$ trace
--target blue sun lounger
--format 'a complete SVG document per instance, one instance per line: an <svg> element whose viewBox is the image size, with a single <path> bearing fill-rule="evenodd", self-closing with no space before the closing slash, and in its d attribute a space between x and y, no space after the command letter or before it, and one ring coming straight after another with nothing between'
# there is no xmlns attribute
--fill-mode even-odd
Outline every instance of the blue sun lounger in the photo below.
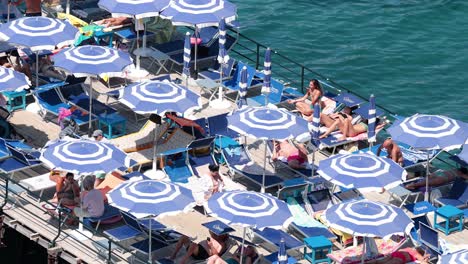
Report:
<svg viewBox="0 0 468 264"><path fill-rule="evenodd" d="M255 236L266 242L270 245L278 249L280 245L281 240L284 239L285 245L286 250L298 250L304 247L304 243L300 241L291 235L287 233L282 230L280 230L269 228L264 228L263 230L255 229L253 229L254 235Z"/></svg>
<svg viewBox="0 0 468 264"><path fill-rule="evenodd" d="M430 263L434 263L435 262L431 262L431 260L434 260L438 258L438 256L442 254L442 251L439 244L439 236L437 231L429 226L429 225L424 224L423 222L419 222L419 240L421 244L421 248L423 248L426 252L430 254Z"/></svg>
<svg viewBox="0 0 468 264"><path fill-rule="evenodd" d="M209 138L198 139L193 141L189 144L187 148L190 149L189 158L189 164L194 174L195 175L200 177L199 173L197 169L199 167L207 166L211 164L217 164L213 155L214 145L214 141L215 137L207 137Z"/></svg>
<svg viewBox="0 0 468 264"><path fill-rule="evenodd" d="M440 197L435 199L435 203L442 205L451 205L459 208L464 207L468 205L468 185L464 179L462 178L456 178L456 179L453 183L451 188L449 191L447 196Z"/></svg>
<svg viewBox="0 0 468 264"><path fill-rule="evenodd" d="M284 84L274 79L271 79L271 91L269 95L268 96L268 103L276 105L280 103L285 100L289 99L289 97L285 97L283 96L283 92L285 88ZM247 98L247 104L250 106L265 106L265 102L266 96L265 94L261 94L256 96Z"/></svg>
<svg viewBox="0 0 468 264"><path fill-rule="evenodd" d="M194 174L191 168L188 163L188 148L177 148L179 149L170 150L162 153L159 155L164 156L164 161L165 159L163 170L166 174L171 180L173 182L188 183L188 178L192 177Z"/></svg>
<svg viewBox="0 0 468 264"><path fill-rule="evenodd" d="M419 236L420 224L421 223L425 224L426 226L430 226L430 224L426 214L416 217L410 219L414 222L414 227L410 230L409 235L410 238L412 242L415 246L420 246L421 244Z"/></svg>
<svg viewBox="0 0 468 264"><path fill-rule="evenodd" d="M217 66L219 66L215 69L209 69L205 71L200 72L199 74L202 78L209 79L215 82L219 83L220 77L220 71L222 71L222 80L225 81L230 79L234 76L232 75L236 60L232 58L229 58L228 62L222 65L221 66L218 62Z"/></svg>
<svg viewBox="0 0 468 264"><path fill-rule="evenodd" d="M114 228L106 230L104 232L108 237L114 241L120 242L123 241L130 239L139 237L143 235L143 233L137 221L126 214L125 213L121 213L125 224L121 226Z"/></svg>
<svg viewBox="0 0 468 264"><path fill-rule="evenodd" d="M247 172L242 168L249 167L255 167L259 171L263 170L263 167L259 165L254 163L251 158L244 145L237 144L238 145L223 146L222 151L222 155L232 175L236 174L242 176L250 181L255 184L261 187L263 179L263 174ZM266 189L274 187L278 187L283 184L283 180L279 177L275 175L266 175L265 180L265 184L264 188Z"/></svg>
<svg viewBox="0 0 468 264"><path fill-rule="evenodd" d="M91 222L92 223L96 224L95 230L98 230L99 226L100 226L101 222L105 222L115 218L116 221L120 220L121 218L120 210L119 209L108 204L105 204L104 211L103 215L99 217L84 217L83 221L85 225L91 226Z"/></svg>
<svg viewBox="0 0 468 264"><path fill-rule="evenodd" d="M0 171L10 174L14 174L15 172L41 165L43 163L39 159L29 154L16 149L12 147L6 146L11 156L0 160Z"/></svg>
<svg viewBox="0 0 468 264"><path fill-rule="evenodd" d="M227 88L232 91L239 91L240 89L239 85L241 78L241 73L244 66L247 68L247 80L246 85L247 83L247 88L248 90L251 86L254 79L254 77L256 73L256 69L240 61L239 61L237 65L236 69L233 75L232 79L223 82L223 86Z"/></svg>

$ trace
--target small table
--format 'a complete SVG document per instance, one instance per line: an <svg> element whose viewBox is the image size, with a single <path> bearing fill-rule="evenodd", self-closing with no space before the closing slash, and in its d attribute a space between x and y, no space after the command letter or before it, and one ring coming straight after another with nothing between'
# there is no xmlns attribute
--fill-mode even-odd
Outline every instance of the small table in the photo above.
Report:
<svg viewBox="0 0 468 264"><path fill-rule="evenodd" d="M100 45L101 40L108 38L108 46L111 47L113 46L113 31L108 31L103 28L99 28L94 31L94 38L97 44Z"/></svg>
<svg viewBox="0 0 468 264"><path fill-rule="evenodd" d="M110 114L102 114L98 116L99 123L98 125L100 130L102 130L105 137L108 138L114 138L125 135L126 127L126 119L117 113L114 113Z"/></svg>
<svg viewBox="0 0 468 264"><path fill-rule="evenodd" d="M324 262L331 263L331 259L326 255L332 252L332 244L330 240L323 236L316 236L314 237L310 237L303 239L306 246L304 249L304 258L313 264L318 263ZM307 248L311 249L310 253L307 252Z"/></svg>
<svg viewBox="0 0 468 264"><path fill-rule="evenodd" d="M422 201L420 202L419 202L412 204L405 205L404 207L414 215L416 215L427 214L427 213L435 211L436 209L432 204L426 201Z"/></svg>
<svg viewBox="0 0 468 264"><path fill-rule="evenodd" d="M15 91L7 91L3 92L3 94L6 98L8 102L7 103L7 107L8 111L13 111L19 109L25 109L26 107L26 92L25 90L17 92Z"/></svg>
<svg viewBox="0 0 468 264"><path fill-rule="evenodd" d="M452 231L462 231L463 227L464 213L463 211L455 207L450 205L445 206L441 207L436 210L434 216L434 228L445 232L446 236ZM446 221L438 222L437 220L438 216L439 217Z"/></svg>

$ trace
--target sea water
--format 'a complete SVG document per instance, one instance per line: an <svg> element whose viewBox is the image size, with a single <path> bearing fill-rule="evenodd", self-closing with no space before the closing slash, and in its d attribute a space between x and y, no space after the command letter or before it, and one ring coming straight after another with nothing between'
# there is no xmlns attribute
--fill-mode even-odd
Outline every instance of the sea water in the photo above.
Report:
<svg viewBox="0 0 468 264"><path fill-rule="evenodd" d="M362 95L369 96L372 92L376 97L377 103L398 114L407 116L416 113L439 114L445 115L468 122L467 108L468 100L468 1L464 0L278 0L261 1L255 0L231 0L238 6L238 17L242 33L315 70L345 87ZM274 60L272 64L273 74L275 69Z"/></svg>

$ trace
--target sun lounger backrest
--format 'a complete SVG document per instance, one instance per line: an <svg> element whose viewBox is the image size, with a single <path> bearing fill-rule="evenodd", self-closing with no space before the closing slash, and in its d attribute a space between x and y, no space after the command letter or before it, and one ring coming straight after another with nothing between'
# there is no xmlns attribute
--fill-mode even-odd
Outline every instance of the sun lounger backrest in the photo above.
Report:
<svg viewBox="0 0 468 264"><path fill-rule="evenodd" d="M25 165L29 165L29 161L28 160L25 156L24 154L19 151L15 149L10 147L9 149L11 154L12 154L13 158L14 157L19 161L25 164Z"/></svg>
<svg viewBox="0 0 468 264"><path fill-rule="evenodd" d="M314 211L315 212L322 211L327 209L329 205L331 205L332 201L330 193L328 189L321 189L323 190L319 190L313 191L307 194L307 199L311 206Z"/></svg>
<svg viewBox="0 0 468 264"><path fill-rule="evenodd" d="M210 132L210 136L225 136L233 138L237 138L239 135L234 131L228 128L227 113L223 114L217 115L216 116L212 116L207 118L209 131Z"/></svg>
<svg viewBox="0 0 468 264"><path fill-rule="evenodd" d="M6 141L2 138L0 138L0 158L3 158L11 155L11 154L6 144Z"/></svg>
<svg viewBox="0 0 468 264"><path fill-rule="evenodd" d="M81 84L82 83L76 83L78 84L74 84L60 87L59 90L62 95L64 99L69 100L71 96L78 96L85 93Z"/></svg>
<svg viewBox="0 0 468 264"><path fill-rule="evenodd" d="M37 96L40 102L45 103L52 106L55 106L63 103L59 95L55 89L47 89L49 90L37 91Z"/></svg>
<svg viewBox="0 0 468 264"><path fill-rule="evenodd" d="M232 146L224 148L223 149L223 154L229 166L240 165L245 165L251 162L251 159L243 145L235 145L237 146Z"/></svg>
<svg viewBox="0 0 468 264"><path fill-rule="evenodd" d="M436 230L421 222L419 224L419 228L420 242L429 248L433 250L438 253L440 253L438 234Z"/></svg>
<svg viewBox="0 0 468 264"><path fill-rule="evenodd" d="M463 193L467 193L467 184L463 178L456 178L449 192L448 198L451 199L457 199L462 198Z"/></svg>
<svg viewBox="0 0 468 264"><path fill-rule="evenodd" d="M137 230L141 230L140 228L140 224L139 224L138 220L131 215L127 213L121 211L123 219L126 224L136 229Z"/></svg>

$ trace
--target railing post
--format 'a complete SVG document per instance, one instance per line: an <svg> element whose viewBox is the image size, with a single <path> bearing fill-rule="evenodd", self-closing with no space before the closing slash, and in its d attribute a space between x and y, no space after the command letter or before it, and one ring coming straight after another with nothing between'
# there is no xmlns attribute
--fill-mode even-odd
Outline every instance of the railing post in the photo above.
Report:
<svg viewBox="0 0 468 264"><path fill-rule="evenodd" d="M59 221L58 228L58 232L56 236L54 238L49 245L49 248L52 248L56 246L56 241L59 237L61 233L62 221L62 211L60 207L58 205L58 223Z"/></svg>
<svg viewBox="0 0 468 264"><path fill-rule="evenodd" d="M301 92L304 93L304 83L305 79L304 81L305 70L304 66L301 66Z"/></svg>
<svg viewBox="0 0 468 264"><path fill-rule="evenodd" d="M6 205L8 201L9 187L8 189L9 182L9 178L7 177L5 177L5 197L3 202L1 206L0 207L0 216L2 216L4 214L3 209Z"/></svg>
<svg viewBox="0 0 468 264"><path fill-rule="evenodd" d="M258 69L260 61L260 46L257 42L256 45L256 63L255 68Z"/></svg>
<svg viewBox="0 0 468 264"><path fill-rule="evenodd" d="M108 241L108 256L107 263L111 264L109 263L111 263L111 258L112 254L111 250L112 242L109 238Z"/></svg>

